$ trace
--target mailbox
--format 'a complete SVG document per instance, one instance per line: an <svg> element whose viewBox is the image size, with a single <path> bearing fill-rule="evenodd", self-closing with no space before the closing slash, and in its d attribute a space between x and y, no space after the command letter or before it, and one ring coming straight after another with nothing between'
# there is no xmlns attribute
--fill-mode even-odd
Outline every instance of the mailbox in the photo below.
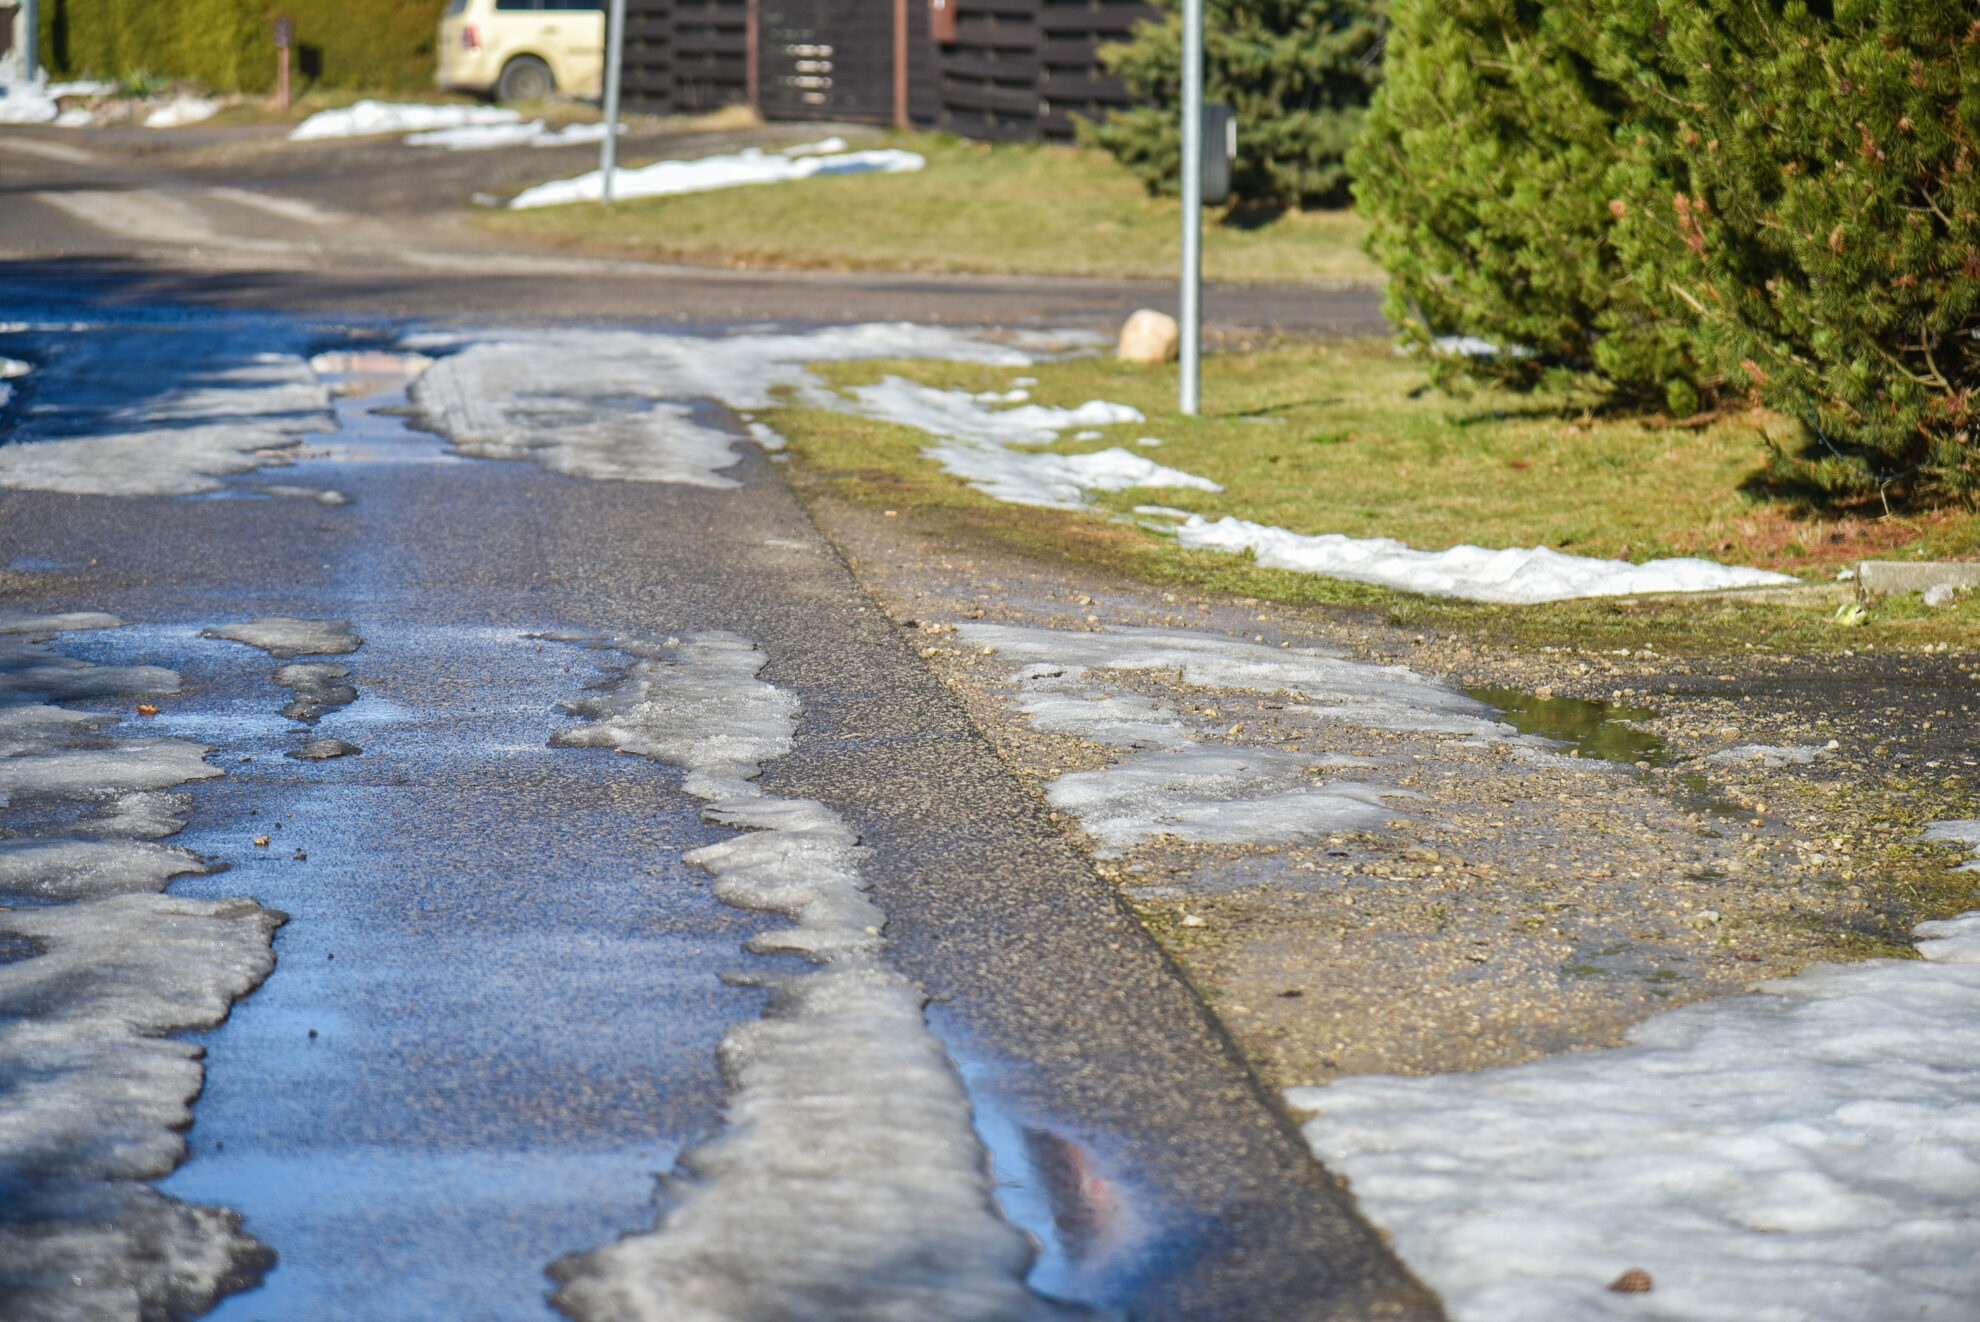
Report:
<svg viewBox="0 0 1980 1322"><path fill-rule="evenodd" d="M1232 189L1232 171L1236 151L1237 127L1233 107L1220 104L1205 104L1202 108L1202 202L1206 205L1222 205L1230 200Z"/></svg>

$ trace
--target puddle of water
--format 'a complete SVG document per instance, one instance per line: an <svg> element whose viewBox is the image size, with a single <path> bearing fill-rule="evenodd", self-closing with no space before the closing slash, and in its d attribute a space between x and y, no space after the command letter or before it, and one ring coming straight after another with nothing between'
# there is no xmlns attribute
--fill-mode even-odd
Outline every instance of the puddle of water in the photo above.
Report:
<svg viewBox="0 0 1980 1322"><path fill-rule="evenodd" d="M1514 688L1480 687L1465 690L1467 694L1500 710L1504 720L1520 732L1566 743L1582 756L1630 766L1645 763L1657 768L1671 767L1677 760L1659 735L1633 728L1629 723L1656 719L1660 714L1651 709L1604 701L1565 697L1542 698ZM1724 800L1706 777L1693 771L1677 774L1674 785L1666 794L1687 811L1730 819L1746 815L1744 810Z"/></svg>
<svg viewBox="0 0 1980 1322"><path fill-rule="evenodd" d="M1572 746L1582 756L1631 765L1644 761L1654 766L1668 766L1673 761L1662 737L1632 728L1627 722L1651 720L1658 716L1653 710L1608 702L1568 697L1543 698L1516 689L1483 687L1465 690L1468 695L1500 709L1506 722L1522 733L1557 740Z"/></svg>

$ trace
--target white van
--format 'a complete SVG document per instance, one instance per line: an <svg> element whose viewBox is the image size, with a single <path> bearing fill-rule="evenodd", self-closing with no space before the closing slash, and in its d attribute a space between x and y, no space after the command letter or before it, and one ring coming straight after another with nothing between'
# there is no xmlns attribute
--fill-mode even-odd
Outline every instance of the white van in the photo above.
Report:
<svg viewBox="0 0 1980 1322"><path fill-rule="evenodd" d="M604 19L599 0L450 0L441 23L436 81L441 88L487 94L502 102L536 101L557 91L583 96L598 96L603 67Z"/></svg>

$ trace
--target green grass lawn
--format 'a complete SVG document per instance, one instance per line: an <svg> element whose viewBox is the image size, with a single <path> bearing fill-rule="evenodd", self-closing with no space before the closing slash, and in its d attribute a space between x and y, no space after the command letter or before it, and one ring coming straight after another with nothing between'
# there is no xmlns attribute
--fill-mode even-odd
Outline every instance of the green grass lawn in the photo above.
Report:
<svg viewBox="0 0 1980 1322"><path fill-rule="evenodd" d="M923 153L928 168L911 174L842 176L621 203L612 209L584 204L520 212L492 211L477 216L478 223L503 236L577 251L644 258L792 268L1173 278L1179 258L1179 203L1155 198L1107 154L1066 146L976 143L940 135L889 135L871 140ZM1240 226L1206 212L1205 267L1207 278L1225 281L1380 281L1381 273L1359 249L1362 222L1349 211L1291 212Z"/></svg>
<svg viewBox="0 0 1980 1322"><path fill-rule="evenodd" d="M1423 370L1380 340L1298 343L1212 357L1205 363L1203 416L1190 420L1175 413L1175 370L1131 367L1105 354L1011 370L940 362L842 363L818 369L827 380L845 387L896 373L932 385L987 391L1031 375L1036 402L1071 406L1096 397L1135 405L1150 421L1105 428L1101 439L1055 445L1068 454L1159 437L1165 444L1141 451L1162 463L1217 480L1224 493L1165 488L1095 496L1101 516L998 505L920 457L924 433L821 410L783 409L775 421L817 479L848 499L880 504L968 536L987 536L1045 554L1087 559L1152 582L1194 582L1277 600L1381 607L1404 615L1502 619L1505 628L1666 636L1667 644L1709 647L1748 626L1785 630L1806 647L1851 646L1874 637L1980 640L1980 601L1933 613L1901 599L1879 606L1871 629L1841 629L1808 608L1589 603L1507 608L1429 601L1387 589L1259 568L1235 556L1188 551L1122 517L1137 503L1158 503L1214 516L1228 514L1301 532L1393 537L1432 551L1465 542L1491 547L1546 545L1579 555L1644 559L1687 554L1796 572L1819 582L1856 558L1969 554L1980 537L1980 519L1965 511L1876 520L1824 518L1753 500L1740 489L1770 458L1769 438L1791 439L1784 420L1754 412L1691 428L1587 415L1573 399L1519 397L1488 390L1460 399L1428 389Z"/></svg>

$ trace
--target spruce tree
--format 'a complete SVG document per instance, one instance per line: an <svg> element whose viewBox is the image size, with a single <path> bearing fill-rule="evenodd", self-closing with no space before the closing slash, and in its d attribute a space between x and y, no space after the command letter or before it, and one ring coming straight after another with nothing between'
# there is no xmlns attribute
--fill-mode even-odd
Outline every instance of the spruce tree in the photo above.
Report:
<svg viewBox="0 0 1980 1322"><path fill-rule="evenodd" d="M1727 383L1803 424L1808 446L1798 474L1828 487L1877 492L1886 499L1980 488L1980 101L1980 12L1957 0L1839 0L1826 14L1779 0L1696 0L1621 6L1610 18L1611 71L1640 88L1615 176L1623 265L1669 318L1697 327Z"/></svg>
<svg viewBox="0 0 1980 1322"><path fill-rule="evenodd" d="M1205 92L1207 101L1233 106L1239 141L1232 179L1236 199L1308 206L1342 202L1346 196L1345 155L1380 76L1381 25L1378 0L1205 0ZM1180 29L1177 0L1156 0L1171 13L1165 21L1140 24L1132 41L1102 49L1102 59L1143 104L1098 123L1081 123L1080 141L1109 150L1157 193L1176 193L1179 179Z"/></svg>

